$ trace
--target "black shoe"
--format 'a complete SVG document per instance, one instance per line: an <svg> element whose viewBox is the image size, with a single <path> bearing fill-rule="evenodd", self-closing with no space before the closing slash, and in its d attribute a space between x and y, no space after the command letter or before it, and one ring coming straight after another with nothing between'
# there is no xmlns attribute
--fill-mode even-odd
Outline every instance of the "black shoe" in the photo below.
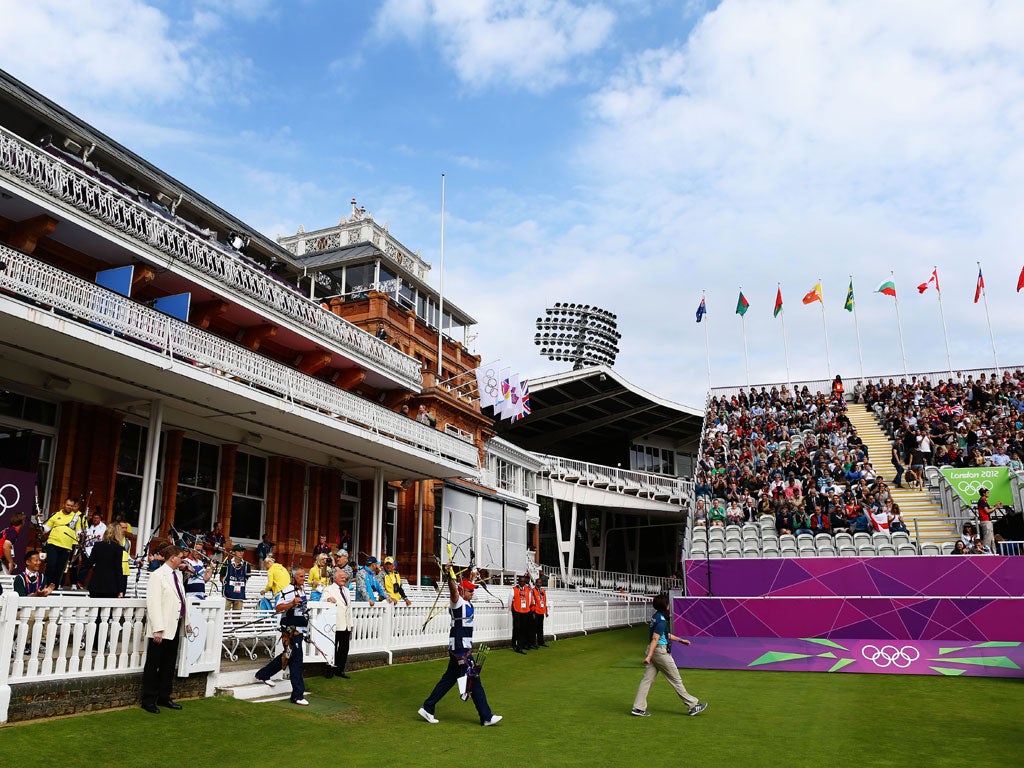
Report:
<svg viewBox="0 0 1024 768"><path fill-rule="evenodd" d="M173 710L182 710L183 706L171 699L166 699L168 700L159 701L158 704L163 707Z"/></svg>
<svg viewBox="0 0 1024 768"><path fill-rule="evenodd" d="M142 709L152 714L160 714L160 709L154 704L142 704Z"/></svg>
<svg viewBox="0 0 1024 768"><path fill-rule="evenodd" d="M347 673L343 672L339 672L337 676L343 679L350 679L350 677Z"/></svg>
<svg viewBox="0 0 1024 768"><path fill-rule="evenodd" d="M514 649L516 653L524 655L526 655L526 651L522 649L517 649Z"/></svg>
<svg viewBox="0 0 1024 768"><path fill-rule="evenodd" d="M539 646L535 644L531 646L530 645L529 650L535 650L539 648Z"/></svg>

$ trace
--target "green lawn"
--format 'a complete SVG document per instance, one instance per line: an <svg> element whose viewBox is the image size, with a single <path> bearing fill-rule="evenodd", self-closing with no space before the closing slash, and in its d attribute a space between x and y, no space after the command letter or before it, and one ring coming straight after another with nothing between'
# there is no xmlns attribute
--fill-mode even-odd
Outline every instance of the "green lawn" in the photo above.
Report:
<svg viewBox="0 0 1024 768"><path fill-rule="evenodd" d="M193 763L251 766L273 764L383 764L390 767L464 765L476 768L635 765L835 767L840 766L1009 766L1024 740L1024 682L976 678L681 670L689 691L711 703L706 713L691 719L667 684L658 679L649 698L650 719L628 715L640 676L645 626L564 640L521 657L505 650L490 653L483 675L493 710L506 718L495 728L480 728L471 702L460 701L455 690L437 707L438 725L425 724L415 712L445 667L442 660L355 672L350 680L308 678L311 706L305 709L287 703L253 704L222 698L185 702L185 710L152 716L136 708L61 720L57 729L71 739L61 750L61 767ZM0 752L9 756L39 754L55 733L53 722L23 724L0 731Z"/></svg>

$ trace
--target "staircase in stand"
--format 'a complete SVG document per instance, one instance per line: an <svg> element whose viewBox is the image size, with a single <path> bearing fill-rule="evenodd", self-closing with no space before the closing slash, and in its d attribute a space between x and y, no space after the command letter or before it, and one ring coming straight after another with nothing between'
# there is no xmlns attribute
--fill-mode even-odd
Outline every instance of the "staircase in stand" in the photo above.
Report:
<svg viewBox="0 0 1024 768"><path fill-rule="evenodd" d="M928 490L910 489L905 483L902 489L896 488L893 482L895 470L890 461L892 443L882 429L874 412L863 404L848 403L847 416L868 449L869 459L876 473L886 481L889 486L894 502L898 504L912 538L918 536L921 543L942 543L952 541L955 537L941 507Z"/></svg>

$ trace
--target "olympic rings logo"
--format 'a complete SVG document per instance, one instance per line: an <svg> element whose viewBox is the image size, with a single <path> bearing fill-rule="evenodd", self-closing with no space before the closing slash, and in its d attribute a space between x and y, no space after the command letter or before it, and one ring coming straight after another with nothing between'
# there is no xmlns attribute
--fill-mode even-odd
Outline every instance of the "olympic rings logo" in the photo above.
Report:
<svg viewBox="0 0 1024 768"><path fill-rule="evenodd" d="M0 487L0 516L4 515L11 509L17 507L20 502L20 489L15 485L10 482ZM13 502L8 498L9 488L13 493Z"/></svg>
<svg viewBox="0 0 1024 768"><path fill-rule="evenodd" d="M964 480L956 482L956 488L961 494L970 495L978 495L982 488L991 491L994 487L992 481L988 480Z"/></svg>
<svg viewBox="0 0 1024 768"><path fill-rule="evenodd" d="M186 628L185 633L188 642L194 642L200 639L200 630L198 626L191 626Z"/></svg>
<svg viewBox="0 0 1024 768"><path fill-rule="evenodd" d="M874 645L865 645L861 652L863 657L880 668L892 666L903 669L909 667L911 663L920 658L920 652L916 647L908 645L901 648L891 645L885 645L880 648Z"/></svg>
<svg viewBox="0 0 1024 768"><path fill-rule="evenodd" d="M496 397L499 393L499 383L497 377L497 372L492 368L488 368L484 373L484 390L491 398Z"/></svg>

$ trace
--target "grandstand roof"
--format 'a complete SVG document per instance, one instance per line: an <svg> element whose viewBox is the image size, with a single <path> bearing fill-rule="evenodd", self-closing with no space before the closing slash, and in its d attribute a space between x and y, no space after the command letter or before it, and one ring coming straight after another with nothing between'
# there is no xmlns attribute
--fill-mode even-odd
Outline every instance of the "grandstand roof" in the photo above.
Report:
<svg viewBox="0 0 1024 768"><path fill-rule="evenodd" d="M529 380L531 415L514 423L501 421L498 428L502 436L529 450L612 466L628 457L629 444L635 441L669 440L677 451L697 453L704 412L653 395L628 382L608 366L595 366Z"/></svg>

